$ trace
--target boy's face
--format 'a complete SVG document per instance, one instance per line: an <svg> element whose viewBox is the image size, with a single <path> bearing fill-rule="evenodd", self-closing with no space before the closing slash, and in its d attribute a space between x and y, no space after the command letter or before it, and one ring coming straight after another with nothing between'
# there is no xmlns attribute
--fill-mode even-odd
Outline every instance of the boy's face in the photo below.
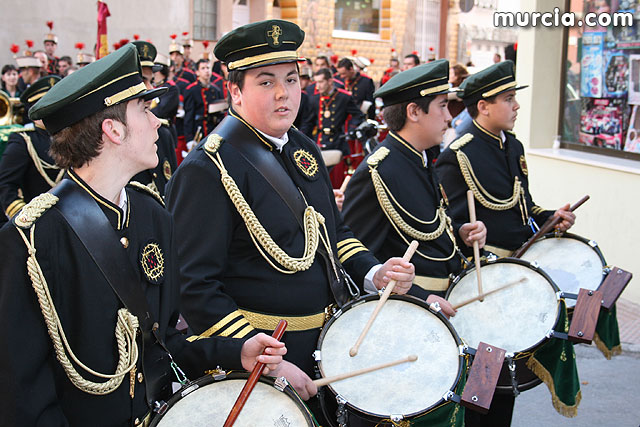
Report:
<svg viewBox="0 0 640 427"><path fill-rule="evenodd" d="M424 149L440 144L443 140L444 135L452 118L447 107L448 102L446 93L436 96L429 105L428 115L418 108L417 112L419 115L419 123L422 130L423 139L425 144Z"/></svg>
<svg viewBox="0 0 640 427"><path fill-rule="evenodd" d="M490 127L502 130L513 130L517 116L517 112L520 107L515 98L515 90L510 90L508 91L497 95L494 103L485 103L487 111L486 118Z"/></svg>
<svg viewBox="0 0 640 427"><path fill-rule="evenodd" d="M158 161L156 142L158 138L157 130L161 123L149 109L148 104L140 98L128 101L126 114L127 122L124 144L127 148L127 157L134 163L136 170L140 171L153 168L157 165Z"/></svg>
<svg viewBox="0 0 640 427"><path fill-rule="evenodd" d="M279 138L288 131L296 117L300 103L301 92L297 67L295 63L284 63L246 70L242 91L237 84L230 84L229 88L234 105L242 117L259 130L268 135Z"/></svg>

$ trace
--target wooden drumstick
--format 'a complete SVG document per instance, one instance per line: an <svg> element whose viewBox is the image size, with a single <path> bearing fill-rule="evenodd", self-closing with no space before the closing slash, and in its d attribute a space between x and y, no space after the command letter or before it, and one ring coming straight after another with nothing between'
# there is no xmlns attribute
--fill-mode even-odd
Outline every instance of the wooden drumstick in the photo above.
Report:
<svg viewBox="0 0 640 427"><path fill-rule="evenodd" d="M510 283L506 285L476 296L453 306L454 311L455 310L476 301L481 300L490 295L508 288L517 284L525 282L529 280L525 277L517 281Z"/></svg>
<svg viewBox="0 0 640 427"><path fill-rule="evenodd" d="M409 362L413 362L417 360L418 356L414 355L410 355L402 359L377 365L364 368L350 372L336 375L334 376L313 380L313 383L318 387L330 384L331 383L357 376L372 372L378 370Z"/></svg>
<svg viewBox="0 0 640 427"><path fill-rule="evenodd" d="M254 367L247 381L229 414L224 424L224 427L231 427L234 423L239 415L249 396L257 383L259 378L263 371L265 366L264 363L257 362ZM286 320L282 319L278 324L272 335L277 341L281 339L288 324Z"/></svg>
<svg viewBox="0 0 640 427"><path fill-rule="evenodd" d="M547 233L551 231L556 225L562 221L562 217L551 215L540 228L521 248L514 252L513 257L517 258L521 258L524 254L530 247L534 243L542 236ZM586 195L576 203L569 208L570 213L574 211L587 201L591 197L588 195Z"/></svg>
<svg viewBox="0 0 640 427"><path fill-rule="evenodd" d="M482 283L481 274L481 262L480 258L479 245L477 241L473 241L473 248L474 258L476 269L476 273L479 299L482 303L483 297ZM470 219L470 223L476 222L475 202L473 192L468 189L467 194L469 215Z"/></svg>
<svg viewBox="0 0 640 427"><path fill-rule="evenodd" d="M352 177L352 175L347 175L344 180L339 190L340 191L343 193L346 191L347 186L349 182Z"/></svg>
<svg viewBox="0 0 640 427"><path fill-rule="evenodd" d="M396 284L396 280L391 280L385 289L373 312L354 346L350 349L349 354L352 358L357 355L359 348L364 338L368 332L381 309L389 297ZM402 259L408 263L417 249L418 245L418 241L413 240L404 255Z"/></svg>

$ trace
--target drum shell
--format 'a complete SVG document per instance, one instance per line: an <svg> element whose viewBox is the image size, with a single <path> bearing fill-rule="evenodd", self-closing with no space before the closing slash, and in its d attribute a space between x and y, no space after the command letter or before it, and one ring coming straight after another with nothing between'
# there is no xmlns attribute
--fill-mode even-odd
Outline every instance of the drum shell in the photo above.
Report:
<svg viewBox="0 0 640 427"><path fill-rule="evenodd" d="M168 406L167 412L162 416L156 415L150 423L150 427L163 426L162 421L164 417L168 415L178 402L204 387L230 380L242 380L245 382L249 378L250 374L246 372L230 372L221 378L217 379L212 375L207 375L189 383L176 392L167 402ZM309 427L318 427L318 426L309 410L291 386L288 385L281 391L291 399L298 408ZM275 379L270 377L260 376L259 383L265 384L274 388ZM188 394L182 396L185 390L189 390L190 388L194 388ZM234 403L240 392L239 390L236 396L235 394L232 399ZM219 403L214 401L210 405L215 407ZM183 425L191 425L188 421ZM249 404L249 399L245 406ZM227 413L224 418L229 414Z"/></svg>
<svg viewBox="0 0 640 427"><path fill-rule="evenodd" d="M414 304L426 310L432 315L438 318L446 327L454 340L457 347L462 349L462 342L453 328L446 318L439 312L435 313L429 309L428 304L424 301L408 295L391 295L388 300L395 301L401 301ZM318 350L322 352L323 343L328 332L344 313L359 306L361 304L379 300L380 296L376 294L370 294L362 297L345 305L337 316L332 317L324 326L319 338L318 345ZM387 413L386 415L372 413L353 405L351 402L347 401L345 406L350 413L362 419L374 422L379 422L389 417ZM455 383L450 386L449 391L454 392L461 380L465 370L465 354L458 354L458 369L455 378ZM434 409L447 402L443 398L420 411L408 414L403 414L406 419L411 419L420 418ZM335 406L335 399L339 392L331 384L327 386L325 401L332 401L331 406ZM318 371L325 376L323 363L327 362L324 357L317 361ZM370 331L364 341L373 339ZM345 347L344 352L348 353L349 349ZM384 362L381 360L371 365ZM362 328L357 328L359 332Z"/></svg>
<svg viewBox="0 0 640 427"><path fill-rule="evenodd" d="M521 349L513 353L513 358L516 368L516 373L517 389L520 391L526 391L540 384L541 380L525 366L530 354L541 347L548 339L546 336L541 336L539 341L529 347ZM525 267L540 275L548 284L553 292L557 294L559 290L557 286L550 277L541 269L524 260L506 257L496 260L486 261L482 261L481 267L489 266L499 264L513 264ZM511 380L511 376L509 370L507 360L505 359L498 381L496 388L497 392L503 394L509 394L513 392ZM461 272L458 276L454 278L446 294L445 299L449 300L456 287L464 277L476 271L474 266ZM559 302L555 311L555 320L552 327L555 327L559 318L561 308ZM468 342L462 333L458 332L465 343L470 346L478 345L476 343ZM488 342L487 344L499 346L497 343ZM476 295L469 295L470 298ZM486 287L483 291L487 292Z"/></svg>

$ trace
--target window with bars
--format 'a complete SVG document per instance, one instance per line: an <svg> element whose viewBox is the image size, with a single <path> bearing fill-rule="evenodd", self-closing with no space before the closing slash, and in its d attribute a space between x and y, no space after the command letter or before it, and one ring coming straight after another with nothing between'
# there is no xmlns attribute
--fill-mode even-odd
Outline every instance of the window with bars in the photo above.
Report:
<svg viewBox="0 0 640 427"><path fill-rule="evenodd" d="M352 32L380 34L380 0L362 0L358 1L350 0L335 0L335 25L334 30Z"/></svg>
<svg viewBox="0 0 640 427"><path fill-rule="evenodd" d="M193 0L193 38L199 40L213 40L217 39L216 29L217 13L217 0Z"/></svg>

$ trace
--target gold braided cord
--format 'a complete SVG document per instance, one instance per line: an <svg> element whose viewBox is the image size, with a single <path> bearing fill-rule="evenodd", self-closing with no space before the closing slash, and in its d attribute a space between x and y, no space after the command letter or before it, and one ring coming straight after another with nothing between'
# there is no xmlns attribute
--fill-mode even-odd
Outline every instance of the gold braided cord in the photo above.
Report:
<svg viewBox="0 0 640 427"><path fill-rule="evenodd" d="M509 210L518 204L521 213L523 224L526 224L528 213L526 205L526 198L524 189L518 177L514 177L513 193L509 199L499 199L490 194L481 184L475 175L470 161L466 155L462 150L457 150L456 155L463 177L469 188L473 193L476 200L483 206L489 209L499 211Z"/></svg>
<svg viewBox="0 0 640 427"><path fill-rule="evenodd" d="M254 244L261 255L274 269L285 274L292 274L309 269L315 260L315 254L321 239L319 231L320 225L324 226L324 217L310 206L305 209L303 217L303 225L305 237L305 245L302 257L293 257L287 254L283 249L278 246L260 222L242 194L237 185L224 166L221 156L218 152L215 159L209 152L205 150L207 154L220 170L222 183L227 193L243 220ZM277 266L266 254L270 255L281 267Z"/></svg>
<svg viewBox="0 0 640 427"><path fill-rule="evenodd" d="M52 340L56 356L63 367L70 381L79 389L87 393L98 395L105 395L111 393L119 387L125 375L135 368L138 358L138 349L136 341L136 331L138 327L138 319L124 308L119 309L115 332L119 355L118 363L114 374L103 374L95 371L83 364L74 354L69 344L53 302L45 277L36 258L35 237L35 223L30 230L30 239L27 238L23 230L18 230L28 249L27 270L38 299L48 332ZM69 358L69 355L76 364L87 372L101 378L108 380L101 383L88 380L79 374Z"/></svg>
<svg viewBox="0 0 640 427"><path fill-rule="evenodd" d="M424 221L417 218L404 209L394 197L387 187L379 173L375 167L370 167L370 171L377 198L383 211L398 234L407 244L411 244L405 236L405 234L414 239L421 241L432 241L438 238L446 231L452 243L452 252L447 256L443 258L435 257L431 257L417 250L416 253L426 259L433 261L447 261L453 258L457 252L457 247L453 233L450 219L446 214L445 208L441 205L437 210L436 214L431 221ZM430 225L439 220L438 228L432 232L428 233L417 230L406 222L394 207L394 203L398 206L400 210L418 223Z"/></svg>
<svg viewBox="0 0 640 427"><path fill-rule="evenodd" d="M26 142L27 150L37 170L47 183L52 188L60 182L64 174L65 170L58 167L42 160L38 155L36 150L29 136L26 132L22 132L18 134L20 134ZM53 169L57 170L60 169L55 181L51 180L48 175L45 171L45 169Z"/></svg>

